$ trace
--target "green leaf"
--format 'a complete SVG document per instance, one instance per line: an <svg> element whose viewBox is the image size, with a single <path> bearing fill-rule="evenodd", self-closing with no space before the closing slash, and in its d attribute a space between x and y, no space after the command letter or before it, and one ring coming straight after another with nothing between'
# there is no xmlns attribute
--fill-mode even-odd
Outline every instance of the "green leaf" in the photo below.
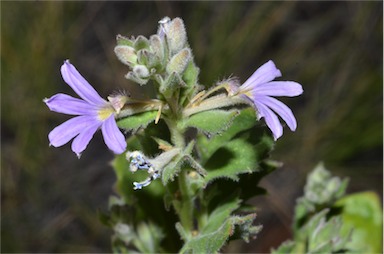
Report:
<svg viewBox="0 0 384 254"><path fill-rule="evenodd" d="M247 213L251 212L255 212L255 210L250 208L245 202L251 198L257 195L263 195L267 192L262 188L258 186L259 182L267 175L276 169L276 167L269 167L262 163L262 170L259 172L255 172L251 174L243 174L239 175L239 181L235 182L229 179L222 178L214 181L209 184L205 189L204 194L206 202L209 202L209 206L215 206L230 196L234 193L238 193L238 197L242 200L241 208L240 206L239 211Z"/></svg>
<svg viewBox="0 0 384 254"><path fill-rule="evenodd" d="M312 203L317 204L331 204L334 202L344 194L348 183L347 178L342 181L337 177L332 177L331 173L325 169L325 168L321 162L313 171L309 174L307 182L304 189L305 193L304 197Z"/></svg>
<svg viewBox="0 0 384 254"><path fill-rule="evenodd" d="M374 192L364 192L346 196L339 200L335 205L343 207L341 216L343 220L343 224L342 231L345 232L352 230L352 239L346 246L350 249L354 250L360 253L382 253L382 241L383 233L382 229L383 225L383 214L379 197Z"/></svg>
<svg viewBox="0 0 384 254"><path fill-rule="evenodd" d="M147 127L148 124L154 121L157 115L157 111L150 111L146 112L133 115L130 116L117 121L117 124L119 128L127 130L138 130L139 128L143 128Z"/></svg>
<svg viewBox="0 0 384 254"><path fill-rule="evenodd" d="M213 253L218 251L224 244L228 238L233 232L233 223L230 216L232 212L238 208L240 203L240 200L233 196L230 200L217 207L214 211L211 212L208 218L207 223L201 230L198 235L192 238L186 242L181 251L181 253Z"/></svg>
<svg viewBox="0 0 384 254"><path fill-rule="evenodd" d="M224 222L230 217L231 213L237 209L240 205L241 200L232 195L233 197L229 200L220 205L210 213L207 224L204 227L201 231L201 234L206 234L214 232L223 225Z"/></svg>
<svg viewBox="0 0 384 254"><path fill-rule="evenodd" d="M193 86L197 86L198 78L198 77L200 70L194 63L193 61L190 61L185 70L183 74L183 79L187 85L187 86L191 87Z"/></svg>
<svg viewBox="0 0 384 254"><path fill-rule="evenodd" d="M164 234L161 229L156 225L152 223L140 223L137 227L137 237L133 240L133 244L142 252L140 253L154 253L159 252L160 248L160 243L163 238L164 238Z"/></svg>
<svg viewBox="0 0 384 254"><path fill-rule="evenodd" d="M190 98L192 97L195 92L199 89L198 81L198 77L200 70L195 64L192 59L187 66L183 74L182 79L185 83L186 87L181 90L179 103L181 104L179 105L184 105L184 103L188 103Z"/></svg>
<svg viewBox="0 0 384 254"><path fill-rule="evenodd" d="M182 154L178 154L180 155L175 156L171 162L167 165L166 165L162 171L161 179L164 186L168 184L169 181L173 181L175 177L179 172L184 162L184 157L186 156Z"/></svg>
<svg viewBox="0 0 384 254"><path fill-rule="evenodd" d="M211 233L197 236L188 241L183 247L179 253L215 253L219 251L225 243L226 241L233 231L233 226L230 219L227 219L224 224L215 231Z"/></svg>
<svg viewBox="0 0 384 254"><path fill-rule="evenodd" d="M195 169L198 173L202 175L206 175L206 171L205 170L190 154L191 154L194 147L195 143L194 141L191 141L183 151L182 151L171 160L169 164L164 167L162 173L162 179L163 185L167 185L169 181L173 181L174 179L180 171L185 165L189 165L191 168Z"/></svg>
<svg viewBox="0 0 384 254"><path fill-rule="evenodd" d="M228 111L224 110L209 110L211 111L206 111L193 115L184 122L183 127L193 127L205 133L212 135L218 134L224 131L229 128L233 121L235 117L239 115L239 110L232 110Z"/></svg>
<svg viewBox="0 0 384 254"><path fill-rule="evenodd" d="M262 226L251 226L256 216L255 214L251 214L244 216L234 216L228 217L224 220L222 224L214 223L216 227L211 227L208 232L202 232L185 243L180 253L217 253L224 245L230 236L232 236L236 231L241 232L237 234L239 234L247 240L251 234L253 236L261 230ZM226 213L221 211L220 211L222 213Z"/></svg>
<svg viewBox="0 0 384 254"><path fill-rule="evenodd" d="M310 219L310 215L316 212L325 207L332 207L338 198L339 199L345 193L348 183L348 179L344 179L342 180L338 177L333 177L330 172L326 170L322 163L319 163L315 168L307 177L307 182L304 188L304 196L298 199L295 209L294 230L296 232L301 230L301 226Z"/></svg>
<svg viewBox="0 0 384 254"><path fill-rule="evenodd" d="M159 76L156 77L158 77L157 79L161 82L160 85L160 92L167 98L173 98L177 96L176 94L180 88L184 87L185 85L184 80L183 82L179 74L175 72L172 72L163 82Z"/></svg>
<svg viewBox="0 0 384 254"><path fill-rule="evenodd" d="M206 182L208 183L215 179L220 178L228 178L236 181L239 179L238 175L245 173L252 173L258 169L256 153L254 146L242 139L236 139L227 143L217 151L210 159L206 164L205 167L208 173L205 178Z"/></svg>
<svg viewBox="0 0 384 254"><path fill-rule="evenodd" d="M202 175L206 175L207 173L204 168L189 155L184 153L185 154L182 153L174 157L174 159L166 166L164 168L162 172L162 179L163 185L165 185L169 183L169 181L173 181L184 165L188 165Z"/></svg>
<svg viewBox="0 0 384 254"><path fill-rule="evenodd" d="M234 118L232 123L230 127L219 135L217 135L211 138L207 138L205 135L199 135L197 140L197 144L199 155L201 159L201 163L204 164L218 149L224 145L238 134L243 131L252 128L256 123L256 117L255 112L252 108L248 108L241 111L239 115Z"/></svg>
<svg viewBox="0 0 384 254"><path fill-rule="evenodd" d="M248 243L250 238L253 238L262 230L263 226L261 225L253 226L254 220L256 219L256 215L257 214L254 213L243 216L232 216L232 220L235 226L235 233L231 236L231 240L232 238L237 239L241 238L246 242Z"/></svg>

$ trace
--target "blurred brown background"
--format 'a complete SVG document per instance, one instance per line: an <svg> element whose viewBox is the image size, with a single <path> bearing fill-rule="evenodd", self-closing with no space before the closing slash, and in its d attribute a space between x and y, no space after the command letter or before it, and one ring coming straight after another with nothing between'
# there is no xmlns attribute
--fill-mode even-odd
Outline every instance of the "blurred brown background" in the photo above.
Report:
<svg viewBox="0 0 384 254"><path fill-rule="evenodd" d="M150 96L122 77L128 71L115 57L113 51L116 34L148 36L156 32L158 20L165 16L183 17L197 65L201 68L200 83L209 85L232 74L244 81L262 64L272 58L283 74L282 80L293 80L303 84L304 94L297 98L281 99L293 109L298 121L298 130L292 134L286 127L284 136L278 140L273 158L284 162L284 167L264 179L261 185L269 191L269 196L253 199L260 209L258 222L265 226L258 238L249 244L235 242L226 248L225 252L266 252L290 236L290 225L295 198L301 195L306 175L320 160L336 175L350 178L349 192L373 190L383 197L383 5L381 1L361 2L159 2L7 2L1 1L1 220L1 252L110 252L110 231L98 221L97 211L106 211L109 194L113 194L114 173L109 164L112 156L103 143L100 133L96 134L79 161L68 145L60 148L49 147L47 135L52 128L66 120L68 116L50 112L41 100L59 92L75 95L60 77L60 65L68 58L104 98L114 90L124 89L143 97Z"/></svg>

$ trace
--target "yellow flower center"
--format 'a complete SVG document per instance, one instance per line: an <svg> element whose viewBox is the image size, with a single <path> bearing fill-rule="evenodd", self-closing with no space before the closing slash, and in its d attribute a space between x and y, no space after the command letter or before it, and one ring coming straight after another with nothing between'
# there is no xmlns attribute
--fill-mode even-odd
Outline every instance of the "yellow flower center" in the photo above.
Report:
<svg viewBox="0 0 384 254"><path fill-rule="evenodd" d="M115 113L115 112L114 108L110 105L106 105L106 106L98 110L97 114L99 119L99 120L103 121L110 117L111 115Z"/></svg>

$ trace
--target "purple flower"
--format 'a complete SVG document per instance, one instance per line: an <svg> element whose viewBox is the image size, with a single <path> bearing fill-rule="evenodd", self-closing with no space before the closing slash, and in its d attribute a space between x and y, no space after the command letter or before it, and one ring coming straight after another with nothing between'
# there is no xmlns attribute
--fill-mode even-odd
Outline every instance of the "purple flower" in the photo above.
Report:
<svg viewBox="0 0 384 254"><path fill-rule="evenodd" d="M277 116L278 115L284 120L292 131L296 131L297 124L296 120L290 108L288 108L285 104L270 96L286 96L290 97L297 96L303 93L302 86L298 83L291 81L271 81L274 79L281 76L281 72L276 67L274 63L270 60L256 70L253 74L240 88L239 93L246 99L251 101L258 114L258 119L264 118L268 127L272 132L275 140L282 136L283 132L283 128Z"/></svg>
<svg viewBox="0 0 384 254"><path fill-rule="evenodd" d="M126 144L125 137L118 128L115 119L115 111L111 104L102 98L91 85L87 82L70 62L67 59L61 67L61 73L64 80L82 99L75 98L68 95L59 93L44 101L51 111L72 115L76 115L76 117L70 119L52 130L48 135L50 144L55 147L59 147L67 143L74 138L72 145L72 151L79 156L85 149L96 131L101 128L104 140L109 149L115 153L120 154L124 152L126 148Z"/></svg>

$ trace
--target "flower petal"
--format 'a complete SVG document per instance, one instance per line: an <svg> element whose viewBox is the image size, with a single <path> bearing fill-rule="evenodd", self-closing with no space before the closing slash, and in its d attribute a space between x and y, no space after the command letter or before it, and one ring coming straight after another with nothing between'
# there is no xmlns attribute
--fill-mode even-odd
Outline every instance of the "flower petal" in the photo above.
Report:
<svg viewBox="0 0 384 254"><path fill-rule="evenodd" d="M109 118L106 119L102 125L102 132L104 139L105 142L109 149L113 151L114 153L119 154L123 153L125 151L127 144L124 136L119 129L114 118L114 117L113 113Z"/></svg>
<svg viewBox="0 0 384 254"><path fill-rule="evenodd" d="M79 116L72 118L58 126L51 131L48 136L49 137L50 145L53 145L55 147L59 147L67 143L73 138L79 134L83 129L89 126L92 126L97 124L100 125L100 121L98 121L95 117L87 116Z"/></svg>
<svg viewBox="0 0 384 254"><path fill-rule="evenodd" d="M273 96L286 96L290 97L297 96L303 93L303 89L301 85L299 83L291 81L273 81L271 82L265 83L260 85L253 90L255 93L264 95Z"/></svg>
<svg viewBox="0 0 384 254"><path fill-rule="evenodd" d="M264 83L271 81L277 77L281 77L281 73L280 70L278 70L273 62L274 61L269 60L268 62L264 64L255 71L245 82L241 87L242 90L247 89L252 89Z"/></svg>
<svg viewBox="0 0 384 254"><path fill-rule="evenodd" d="M275 113L263 104L255 101L255 104L259 112L259 118L265 117L264 118L265 120L267 125L272 132L274 137L275 142L279 137L281 137L283 133L283 128L278 118Z"/></svg>
<svg viewBox="0 0 384 254"><path fill-rule="evenodd" d="M64 80L80 97L91 104L96 105L102 105L106 102L105 101L87 81L82 76L72 64L70 64L69 60L66 60L62 66L61 69L61 73Z"/></svg>
<svg viewBox="0 0 384 254"><path fill-rule="evenodd" d="M73 140L71 148L72 148L72 151L76 153L79 158L82 151L83 152L86 148L93 136L98 129L101 125L102 124L100 121L99 123L92 125L88 127L81 131L79 135Z"/></svg>
<svg viewBox="0 0 384 254"><path fill-rule="evenodd" d="M287 124L289 128L293 131L295 131L297 127L297 123L291 109L285 105L285 104L274 98L266 96L259 96L258 99L259 103L263 103L264 104L278 114Z"/></svg>
<svg viewBox="0 0 384 254"><path fill-rule="evenodd" d="M59 93L47 99L44 99L44 101L51 111L72 115L96 115L97 113L97 107L88 103L83 100L64 94Z"/></svg>

